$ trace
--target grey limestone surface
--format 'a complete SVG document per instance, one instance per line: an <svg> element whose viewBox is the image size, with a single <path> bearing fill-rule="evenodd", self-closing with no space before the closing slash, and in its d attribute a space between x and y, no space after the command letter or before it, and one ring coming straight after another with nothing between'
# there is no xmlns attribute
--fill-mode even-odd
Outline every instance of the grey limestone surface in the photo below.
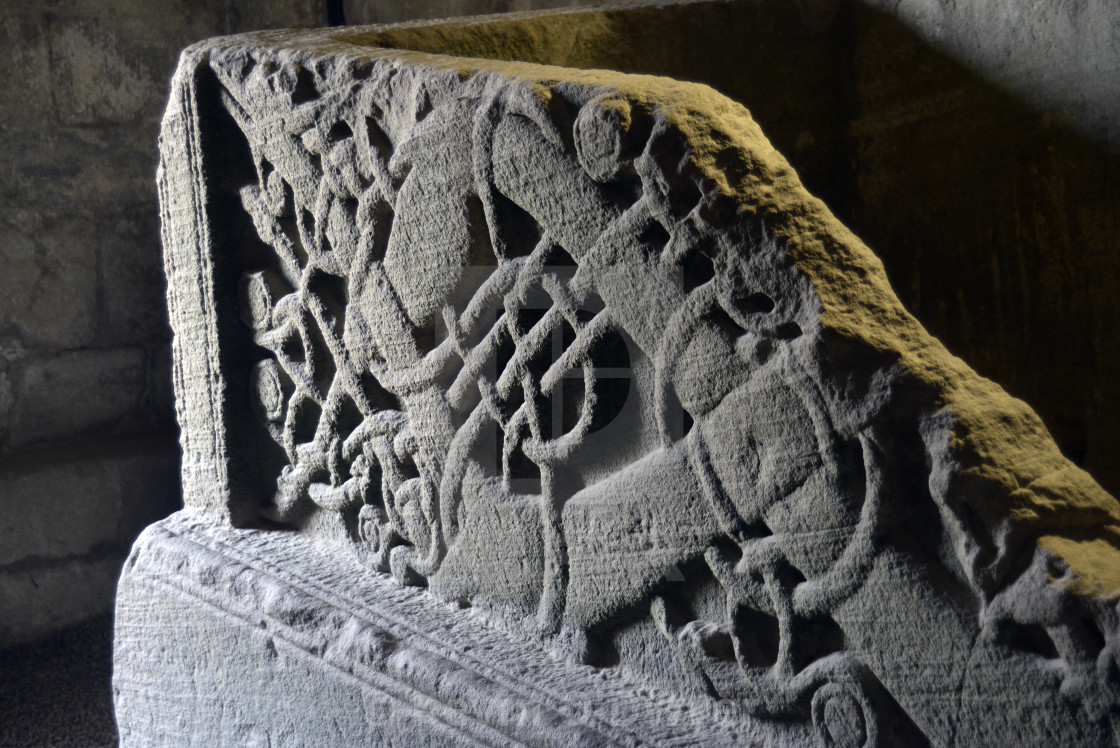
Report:
<svg viewBox="0 0 1120 748"><path fill-rule="evenodd" d="M1118 715L1120 504L1060 453L1035 413L951 355L900 306L877 258L815 199L741 106L703 86L645 77L455 58L369 46L369 31L271 32L204 42L184 51L163 124L159 180L186 512L151 528L133 550L119 587L114 691L122 742L537 744L818 743L822 745L1115 745Z"/></svg>

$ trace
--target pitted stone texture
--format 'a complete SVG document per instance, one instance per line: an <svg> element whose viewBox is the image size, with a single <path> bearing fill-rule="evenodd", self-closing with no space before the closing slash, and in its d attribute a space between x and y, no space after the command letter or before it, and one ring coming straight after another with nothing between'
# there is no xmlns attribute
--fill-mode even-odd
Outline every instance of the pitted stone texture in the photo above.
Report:
<svg viewBox="0 0 1120 748"><path fill-rule="evenodd" d="M361 47L362 34L339 31L235 38L197 46L184 53L164 125L160 182L187 504L213 518L249 524L263 516L346 546L370 568L463 606L572 660L637 676L701 705L725 701L771 729L792 725L828 745L1021 742L1109 743L1117 708L1120 504L1062 456L1033 412L951 356L898 303L876 258L810 195L742 108L705 87L652 78L447 58Z"/></svg>

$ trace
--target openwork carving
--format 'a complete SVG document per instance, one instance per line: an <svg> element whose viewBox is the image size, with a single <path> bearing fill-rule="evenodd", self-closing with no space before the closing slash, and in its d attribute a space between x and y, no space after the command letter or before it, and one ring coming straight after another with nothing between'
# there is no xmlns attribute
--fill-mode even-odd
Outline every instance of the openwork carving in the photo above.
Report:
<svg viewBox="0 0 1120 748"><path fill-rule="evenodd" d="M813 726L825 746L961 740L992 730L993 694L1017 690L1020 705L1063 723L1061 735L1094 740L1109 735L1116 715L1116 602L1076 596L1052 581L1064 569L1035 545L1042 531L980 514L976 498L992 490L981 472L962 465L949 438L955 418L929 380L911 373L896 350L826 327L820 292L765 216L734 198L736 180L756 169L724 132L687 130L652 98L577 83L535 83L490 73L461 73L339 53L317 55L232 46L208 57L234 154L252 166L226 194L254 227L240 260L240 323L255 347L242 375L261 428L286 462L266 488L266 516L343 540L367 565L541 639L587 664L625 667L694 697L723 700L750 715ZM870 272L851 259L853 278ZM699 168L701 154L720 171Z"/></svg>

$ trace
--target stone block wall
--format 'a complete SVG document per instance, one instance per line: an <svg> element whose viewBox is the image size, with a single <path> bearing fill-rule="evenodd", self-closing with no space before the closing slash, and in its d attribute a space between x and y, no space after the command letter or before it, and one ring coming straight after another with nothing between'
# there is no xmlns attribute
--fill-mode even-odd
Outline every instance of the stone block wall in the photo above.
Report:
<svg viewBox="0 0 1120 748"><path fill-rule="evenodd" d="M0 225L0 647L30 640L111 608L120 563L141 528L175 509L180 503L178 448L173 413L155 178L157 129L180 48L202 38L256 28L326 25L326 6L320 0L214 0L152 4L138 0L38 1L0 4Z"/></svg>

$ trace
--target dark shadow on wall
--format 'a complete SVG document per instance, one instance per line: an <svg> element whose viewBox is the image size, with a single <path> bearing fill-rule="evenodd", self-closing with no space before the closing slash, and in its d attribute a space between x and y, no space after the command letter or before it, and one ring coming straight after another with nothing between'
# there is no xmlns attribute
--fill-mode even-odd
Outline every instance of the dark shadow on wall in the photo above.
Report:
<svg viewBox="0 0 1120 748"><path fill-rule="evenodd" d="M1120 156L1085 138L1055 115L1030 106L934 48L896 18L855 1L798 3L753 0L568 12L540 18L489 17L466 20L431 36L420 23L411 28L355 33L353 41L418 50L665 75L709 84L746 105L775 145L797 169L808 189L819 197L880 256L900 300L954 353L1037 409L1068 458L1089 470L1109 491L1120 494L1120 457L1110 448L1120 436L1120 251Z"/></svg>
<svg viewBox="0 0 1120 748"><path fill-rule="evenodd" d="M39 746L97 748L117 745L117 733L112 714L110 675L112 656L112 618L107 613L29 645L0 650L0 745L12 748Z"/></svg>

